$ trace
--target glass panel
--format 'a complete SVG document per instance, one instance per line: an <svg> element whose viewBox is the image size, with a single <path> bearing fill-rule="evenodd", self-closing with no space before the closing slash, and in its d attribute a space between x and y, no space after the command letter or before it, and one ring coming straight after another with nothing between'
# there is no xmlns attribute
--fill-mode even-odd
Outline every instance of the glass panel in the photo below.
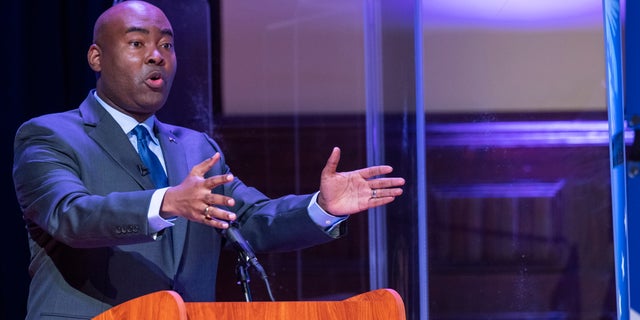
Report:
<svg viewBox="0 0 640 320"><path fill-rule="evenodd" d="M427 249L425 181L424 110L422 104L421 39L420 2L411 0L365 0L365 50L367 89L367 116L368 156L370 164L388 163L395 168L395 174L406 178L405 193L396 201L384 207L369 210L369 232L371 288L389 287L395 289L404 300L408 319L426 318L428 310L427 283Z"/></svg>
<svg viewBox="0 0 640 320"><path fill-rule="evenodd" d="M219 137L235 175L273 198L292 193L311 193L317 191L321 171L333 147L341 147L342 154L339 170L346 171L366 166L366 140L363 47L363 15L361 1L277 1L266 4L261 0L237 1L221 1L223 111L216 117L217 123L214 131ZM296 252L258 255L269 276L276 300L327 300L340 299L369 290L367 227L366 213L350 217L347 236L331 243ZM235 254L227 253L220 267L218 300L242 300L241 289L237 286L234 272ZM267 300L266 292L258 278L251 282L254 300Z"/></svg>
<svg viewBox="0 0 640 320"><path fill-rule="evenodd" d="M530 2L476 1L293 1L264 4L254 1L222 1L222 29L223 111L217 118L216 130L237 176L271 196L316 191L318 176L332 145L343 148L342 171L382 162L392 164L408 181L405 196L382 211L352 217L347 238L329 244L296 252L261 256L279 300L338 299L379 286L393 287L404 297L410 319L426 318L441 319L538 319L561 318L586 319L615 318L615 306L607 123L605 102L602 15L599 1ZM242 300L233 272L234 256L229 255L221 267L220 299ZM421 169L426 169L426 200L420 194ZM253 282L256 300L266 299L258 281ZM423 99L426 113L424 131L420 125L424 115L416 110ZM424 86L415 71L423 59ZM420 232L421 218L427 220L428 232ZM426 164L420 164L421 148L426 147ZM428 274L421 261L428 254Z"/></svg>
<svg viewBox="0 0 640 320"><path fill-rule="evenodd" d="M223 113L217 117L218 125L215 131L220 137L234 172L239 178L274 197L289 193L315 192L320 171L332 146L340 146L343 151L340 170L350 170L376 164L390 164L396 169L393 175L407 178L405 194L390 206L351 217L346 238L325 245L291 253L261 255L260 259L270 275L277 300L340 299L375 288L388 287L397 290L405 300L407 312L413 320L428 307L426 297L427 257L421 250L426 250L426 204L424 178L417 178L420 170L424 176L424 157L419 160L417 149L424 151L424 129L417 130L423 111L418 105L417 84L416 55L423 47L416 47L416 27L419 23L419 3L413 0L359 1L283 1L266 5L256 1L222 1L222 25ZM228 254L222 263L218 296L220 300L242 300L233 272L234 254ZM258 300L266 300L260 283L254 281L254 297Z"/></svg>
<svg viewBox="0 0 640 320"><path fill-rule="evenodd" d="M435 319L612 319L616 318L609 162L601 1L559 1L423 1L427 165L428 169L429 254L430 260L429 289L430 318Z"/></svg>

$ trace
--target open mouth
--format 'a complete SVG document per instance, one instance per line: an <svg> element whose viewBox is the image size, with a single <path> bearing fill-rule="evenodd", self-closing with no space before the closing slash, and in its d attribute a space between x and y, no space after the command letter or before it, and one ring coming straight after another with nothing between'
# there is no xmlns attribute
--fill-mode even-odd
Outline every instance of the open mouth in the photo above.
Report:
<svg viewBox="0 0 640 320"><path fill-rule="evenodd" d="M161 73L156 71L157 72L152 72L147 78L145 82L148 86L154 89L157 89L162 88L163 84L164 86L164 81Z"/></svg>

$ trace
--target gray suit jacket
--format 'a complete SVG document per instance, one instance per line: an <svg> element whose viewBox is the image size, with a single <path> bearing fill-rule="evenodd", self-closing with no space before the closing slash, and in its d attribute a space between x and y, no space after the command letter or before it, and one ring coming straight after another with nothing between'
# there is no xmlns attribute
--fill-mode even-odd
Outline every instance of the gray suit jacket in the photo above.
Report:
<svg viewBox="0 0 640 320"><path fill-rule="evenodd" d="M153 291L169 289L177 291L187 301L213 301L219 253L224 243L219 234L212 228L180 218L155 241L148 227L147 212L154 187L149 175L143 175L138 168L142 162L126 136L112 117L101 107L90 93L78 109L34 118L21 126L16 134L14 158L14 184L30 237L31 263L29 269L32 276L28 305L28 319L89 318L117 304ZM241 231L257 252L294 250L329 241L335 239L319 228L309 217L306 208L312 196L288 196L272 200L237 179L212 191L234 197L236 204L231 210L238 214ZM163 151L170 185L178 185L186 176L192 167L221 150L217 144L204 133L159 122L155 126ZM229 169L223 157L206 176L228 173Z"/></svg>

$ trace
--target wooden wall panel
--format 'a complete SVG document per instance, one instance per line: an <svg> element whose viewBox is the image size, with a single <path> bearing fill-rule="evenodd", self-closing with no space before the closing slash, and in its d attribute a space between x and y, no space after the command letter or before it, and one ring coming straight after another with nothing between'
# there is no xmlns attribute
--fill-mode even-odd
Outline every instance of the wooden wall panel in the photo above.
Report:
<svg viewBox="0 0 640 320"><path fill-rule="evenodd" d="M603 119L575 120L553 115L540 119L535 116L521 115L517 117L490 117L476 123L470 115L466 122L452 122L466 116L428 118L426 134L427 154L430 319L609 319L615 315L614 279L607 127ZM317 178L332 146L337 145L344 149L341 170L349 170L366 165L364 116L312 116L299 118L283 117L231 118L221 122L216 130L236 175L272 196L295 192L312 192L317 189ZM356 215L349 223L349 234L345 239L300 252L264 255L260 259L271 274L276 296L279 300L335 299L368 290L368 248L366 215ZM218 296L225 301L241 299L232 267L234 256L229 256L220 271L222 275ZM388 143L387 148L402 148L402 134L388 133L397 136L398 143ZM255 296L260 299L261 289L257 279L252 282ZM393 257L412 257L412 252L394 252ZM407 266L408 261L393 261L394 266ZM388 121L398 121L398 132L402 131L401 120L391 117ZM390 230L396 234L407 230ZM416 250L414 245L403 250Z"/></svg>

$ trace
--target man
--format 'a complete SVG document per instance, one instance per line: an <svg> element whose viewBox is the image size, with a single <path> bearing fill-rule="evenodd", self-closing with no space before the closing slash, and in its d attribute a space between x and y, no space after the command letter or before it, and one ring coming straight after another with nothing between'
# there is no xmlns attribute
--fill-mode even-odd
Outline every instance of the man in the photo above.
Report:
<svg viewBox="0 0 640 320"><path fill-rule="evenodd" d="M257 252L299 249L333 240L341 235L341 223L348 215L389 203L402 193L403 178L373 178L393 171L390 166L376 166L349 172L336 172L341 150L334 148L321 175L319 192L311 195L291 195L272 200L233 177L217 144L206 134L160 122L153 115L165 104L176 70L172 27L163 12L153 5L139 1L127 1L114 6L99 16L94 29L94 41L87 53L89 66L97 73L96 90L91 92L77 110L35 118L22 125L16 135L14 158L14 183L29 233L32 256L30 268L31 278L27 319L59 318L88 319L119 303L158 290L175 290L187 301L213 301L219 253L225 241L219 231L229 228L230 222L237 223L242 234Z"/></svg>

